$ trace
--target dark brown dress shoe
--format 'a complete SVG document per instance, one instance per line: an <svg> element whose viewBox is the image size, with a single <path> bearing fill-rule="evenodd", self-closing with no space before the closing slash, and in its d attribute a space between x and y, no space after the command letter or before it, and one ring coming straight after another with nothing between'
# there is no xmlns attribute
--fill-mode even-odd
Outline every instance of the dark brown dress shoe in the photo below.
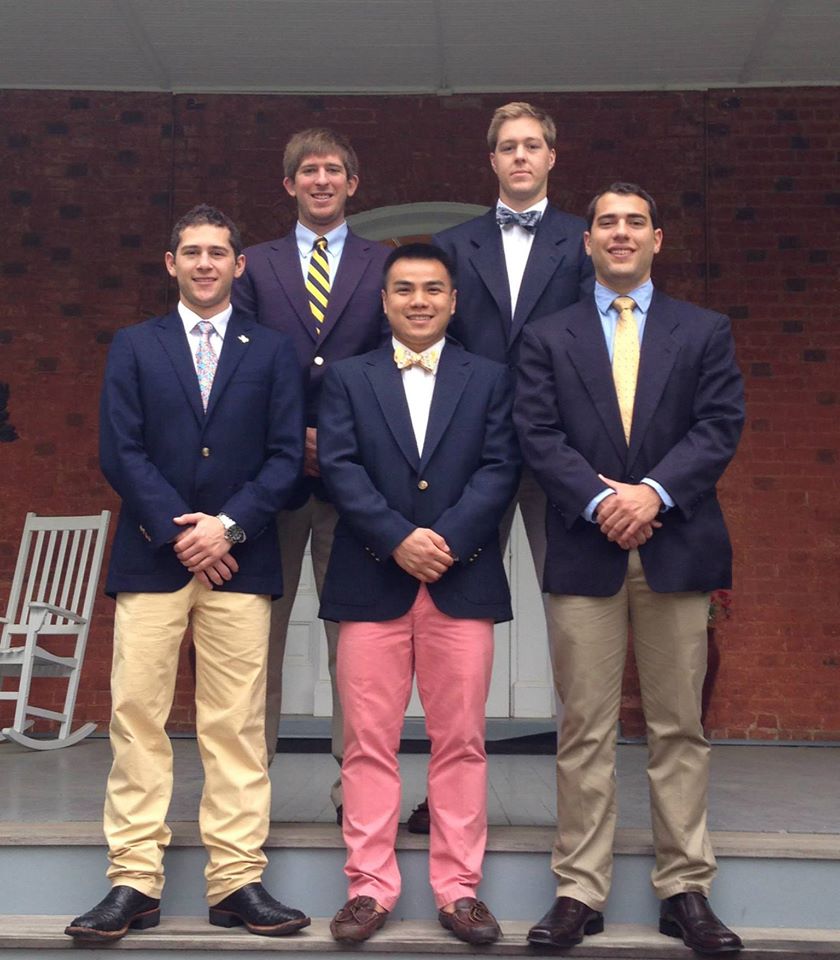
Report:
<svg viewBox="0 0 840 960"><path fill-rule="evenodd" d="M552 946L561 948L572 946L581 942L584 936L603 932L604 922L602 913L571 897L562 896L557 898L551 908L528 932L527 939L531 944Z"/></svg>
<svg viewBox="0 0 840 960"><path fill-rule="evenodd" d="M244 925L250 933L265 936L283 936L291 934L311 924L311 919L301 911L287 906L275 899L268 893L259 881L244 886L209 908L209 923L221 927L231 927Z"/></svg>
<svg viewBox="0 0 840 960"><path fill-rule="evenodd" d="M440 909L438 917L441 926L450 931L459 939L470 944L488 944L497 941L502 935L498 922L485 904L475 898L465 897L455 901L453 914Z"/></svg>
<svg viewBox="0 0 840 960"><path fill-rule="evenodd" d="M388 915L387 911L376 910L377 904L374 898L367 896L358 896L349 900L335 915L330 924L330 930L334 939L339 942L355 943L364 941L368 939L385 924Z"/></svg>
<svg viewBox="0 0 840 960"><path fill-rule="evenodd" d="M131 887L117 884L96 906L86 913L74 919L64 930L65 934L81 941L100 942L108 942L117 940L124 936L129 929L147 929L158 925L160 921L159 900L148 897Z"/></svg>
<svg viewBox="0 0 840 960"><path fill-rule="evenodd" d="M669 936L682 939L686 946L701 954L715 954L740 951L743 946L741 938L722 923L712 910L705 896L697 892L687 892L673 896L661 902L659 928L660 932Z"/></svg>
<svg viewBox="0 0 840 960"><path fill-rule="evenodd" d="M430 812L428 804L428 799L426 798L417 805L412 812L407 821L407 827L408 831L414 834L424 834L428 835L430 832Z"/></svg>

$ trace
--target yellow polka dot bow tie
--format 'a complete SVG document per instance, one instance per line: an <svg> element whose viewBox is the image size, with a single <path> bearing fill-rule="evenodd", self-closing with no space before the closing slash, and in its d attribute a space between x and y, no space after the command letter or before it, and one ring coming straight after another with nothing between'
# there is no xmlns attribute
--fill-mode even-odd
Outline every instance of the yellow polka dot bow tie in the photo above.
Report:
<svg viewBox="0 0 840 960"><path fill-rule="evenodd" d="M395 348L394 355L394 360L399 370L408 369L413 366L419 366L431 373L436 373L440 355L439 349L432 348L419 353L412 351L405 347L400 345Z"/></svg>

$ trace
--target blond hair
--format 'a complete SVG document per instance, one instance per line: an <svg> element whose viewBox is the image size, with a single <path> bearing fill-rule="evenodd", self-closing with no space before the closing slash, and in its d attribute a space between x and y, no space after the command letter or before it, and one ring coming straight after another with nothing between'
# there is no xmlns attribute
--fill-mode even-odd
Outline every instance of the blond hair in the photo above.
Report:
<svg viewBox="0 0 840 960"><path fill-rule="evenodd" d="M491 152L495 152L498 140L499 130L504 122L523 117L529 117L537 120L541 125L545 141L549 149L553 149L556 141L556 129L554 121L548 113L526 102L511 102L497 108L493 115L487 134L487 143Z"/></svg>

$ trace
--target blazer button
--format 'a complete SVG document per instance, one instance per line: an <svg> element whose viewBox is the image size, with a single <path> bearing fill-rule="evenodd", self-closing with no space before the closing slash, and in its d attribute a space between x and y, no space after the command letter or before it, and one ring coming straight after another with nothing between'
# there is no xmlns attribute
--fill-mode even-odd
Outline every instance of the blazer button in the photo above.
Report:
<svg viewBox="0 0 840 960"><path fill-rule="evenodd" d="M325 362L324 358L321 356L315 356L313 360L313 363L317 366L322 366Z"/></svg>
<svg viewBox="0 0 840 960"><path fill-rule="evenodd" d="M201 449L201 453L202 457L206 458L210 457L211 451L209 447L204 447Z"/></svg>
<svg viewBox="0 0 840 960"><path fill-rule="evenodd" d="M420 480L417 485L418 489L424 492L430 486L426 480Z"/></svg>

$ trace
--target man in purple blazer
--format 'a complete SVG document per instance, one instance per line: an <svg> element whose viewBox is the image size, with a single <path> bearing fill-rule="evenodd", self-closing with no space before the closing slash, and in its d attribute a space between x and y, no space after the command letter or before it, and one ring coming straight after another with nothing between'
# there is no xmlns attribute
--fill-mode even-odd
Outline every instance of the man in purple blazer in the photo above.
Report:
<svg viewBox="0 0 840 960"><path fill-rule="evenodd" d="M520 352L515 418L524 456L547 493L547 556L543 583L557 688L565 706L557 757L557 831L551 863L557 879L557 900L527 936L531 943L566 948L603 929L603 909L610 889L615 822L615 744L629 626L632 630L648 736L648 769L656 862L651 881L661 903L660 930L699 952L712 954L740 950L742 941L713 914L707 899L716 868L707 828L708 745L701 723L701 692L706 669L708 592L731 585L731 549L715 486L734 454L744 421L743 389L728 318L667 296L653 287L650 268L663 240L654 199L635 184L615 183L593 199L584 242L595 266L595 295L528 328Z"/></svg>
<svg viewBox="0 0 840 960"><path fill-rule="evenodd" d="M297 201L298 219L295 229L285 236L246 249L246 269L232 289L235 307L264 325L281 331L292 339L306 380L306 447L303 479L290 505L277 516L285 590L284 596L273 603L268 675L266 734L269 763L275 754L281 706L282 672L287 632L307 543L311 536L311 555L317 592L321 595L337 514L321 483L317 458L318 409L323 377L334 361L369 351L383 341L386 329L380 297L382 268L389 249L356 236L345 222L345 205L358 188L358 159L348 139L332 130L314 128L295 133L284 150L284 188ZM343 725L335 681L337 625L325 622L333 700L332 751L340 765L343 752ZM339 777L330 792L341 822L341 783Z"/></svg>

